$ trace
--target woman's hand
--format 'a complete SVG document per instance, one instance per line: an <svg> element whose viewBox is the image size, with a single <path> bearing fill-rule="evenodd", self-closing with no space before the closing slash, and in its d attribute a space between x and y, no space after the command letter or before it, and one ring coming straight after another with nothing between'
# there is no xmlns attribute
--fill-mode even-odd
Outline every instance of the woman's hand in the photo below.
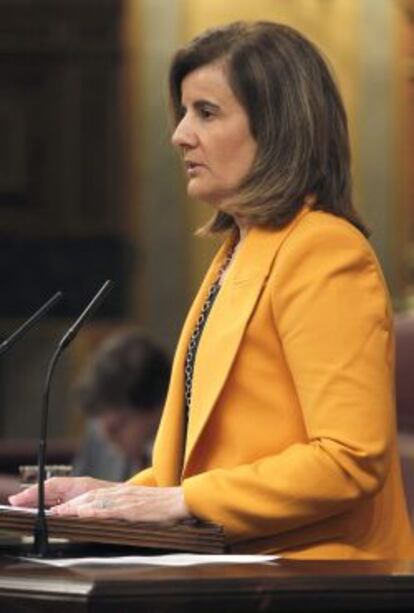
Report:
<svg viewBox="0 0 414 613"><path fill-rule="evenodd" d="M173 521L191 517L184 500L183 492L181 487L151 487L126 484L120 484L112 487L106 487L90 491L70 500L69 502L55 506L51 509L54 514L60 516L76 515L80 517L107 518L113 518L131 521Z"/></svg>
<svg viewBox="0 0 414 613"><path fill-rule="evenodd" d="M45 505L48 507L66 502L80 495L98 488L105 488L114 486L113 482L99 480L91 477L54 477L45 481ZM15 495L9 497L9 501L12 506L33 507L37 507L38 497L38 491L37 484L22 491Z"/></svg>

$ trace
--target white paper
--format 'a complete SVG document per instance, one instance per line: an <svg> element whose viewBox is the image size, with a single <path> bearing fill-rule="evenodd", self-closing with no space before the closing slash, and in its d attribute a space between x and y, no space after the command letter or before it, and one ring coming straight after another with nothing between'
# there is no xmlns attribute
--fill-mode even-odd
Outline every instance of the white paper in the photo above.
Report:
<svg viewBox="0 0 414 613"><path fill-rule="evenodd" d="M141 565L162 566L179 567L203 564L247 564L268 563L276 560L281 556L267 555L241 555L225 554L221 555L199 554L191 554L184 553L180 554L174 554L138 556L91 557L77 558L61 558L57 559L49 558L31 558L31 562L61 567L66 567L78 565L115 565L119 566L124 565Z"/></svg>
<svg viewBox="0 0 414 613"><path fill-rule="evenodd" d="M36 506L36 508L30 507L24 507L5 505L0 505L0 512L3 510L9 511L13 511L31 514L37 514L38 510ZM45 511L45 515L50 515L52 511L46 510Z"/></svg>

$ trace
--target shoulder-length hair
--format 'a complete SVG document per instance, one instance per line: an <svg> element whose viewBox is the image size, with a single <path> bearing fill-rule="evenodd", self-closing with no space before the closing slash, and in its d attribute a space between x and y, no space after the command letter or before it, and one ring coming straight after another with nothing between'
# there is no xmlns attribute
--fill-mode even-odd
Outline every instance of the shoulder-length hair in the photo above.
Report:
<svg viewBox="0 0 414 613"><path fill-rule="evenodd" d="M229 25L208 30L197 37L175 54L171 64L169 82L172 112L176 125L181 117L181 85L184 78L193 70L216 61L224 61L232 90L248 115L251 132L257 143L257 153L253 166L235 194L220 205L220 209L202 230L206 233L223 231L235 225L234 218L250 225L279 228L290 222L308 199L314 203L313 207L347 219L368 236L368 232L353 206L350 164L350 149L346 114L338 88L325 61L315 46L291 27L271 22L236 22Z"/></svg>

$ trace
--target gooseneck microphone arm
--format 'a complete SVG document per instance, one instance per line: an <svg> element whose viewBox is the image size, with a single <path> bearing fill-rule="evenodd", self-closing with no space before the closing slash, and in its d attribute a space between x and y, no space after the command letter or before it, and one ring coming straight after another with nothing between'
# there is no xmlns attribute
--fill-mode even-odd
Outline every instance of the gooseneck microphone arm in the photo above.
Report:
<svg viewBox="0 0 414 613"><path fill-rule="evenodd" d="M49 363L43 389L43 400L38 455L38 509L34 529L34 554L41 557L45 557L49 551L47 523L45 509L45 494L44 490L45 474L45 466L49 404L50 393L52 376L59 358L65 349L74 339L82 326L102 302L113 286L113 281L107 280L71 327L64 335L60 341Z"/></svg>
<svg viewBox="0 0 414 613"><path fill-rule="evenodd" d="M6 352L22 337L62 299L63 294L60 291L56 293L45 303L27 320L8 337L4 341L0 343L0 355Z"/></svg>
<svg viewBox="0 0 414 613"><path fill-rule="evenodd" d="M34 553L42 557L47 555L48 551L48 533L45 509L44 491L45 471L45 465L48 417L49 399L50 395L51 379L58 360L62 352L60 343L49 362L43 390L43 397L40 434L38 453L38 509L34 529Z"/></svg>

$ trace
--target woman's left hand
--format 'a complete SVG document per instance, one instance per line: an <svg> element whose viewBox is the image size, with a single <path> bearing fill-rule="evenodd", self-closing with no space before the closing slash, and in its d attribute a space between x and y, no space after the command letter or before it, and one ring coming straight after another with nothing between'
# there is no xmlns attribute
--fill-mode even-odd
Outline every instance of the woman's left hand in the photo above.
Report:
<svg viewBox="0 0 414 613"><path fill-rule="evenodd" d="M113 487L99 488L76 497L65 503L51 508L53 514L59 516L73 516L97 518L103 518L122 519L130 521L154 521L154 522L179 520L191 517L184 500L183 492L181 487L151 487L126 484L119 484Z"/></svg>

